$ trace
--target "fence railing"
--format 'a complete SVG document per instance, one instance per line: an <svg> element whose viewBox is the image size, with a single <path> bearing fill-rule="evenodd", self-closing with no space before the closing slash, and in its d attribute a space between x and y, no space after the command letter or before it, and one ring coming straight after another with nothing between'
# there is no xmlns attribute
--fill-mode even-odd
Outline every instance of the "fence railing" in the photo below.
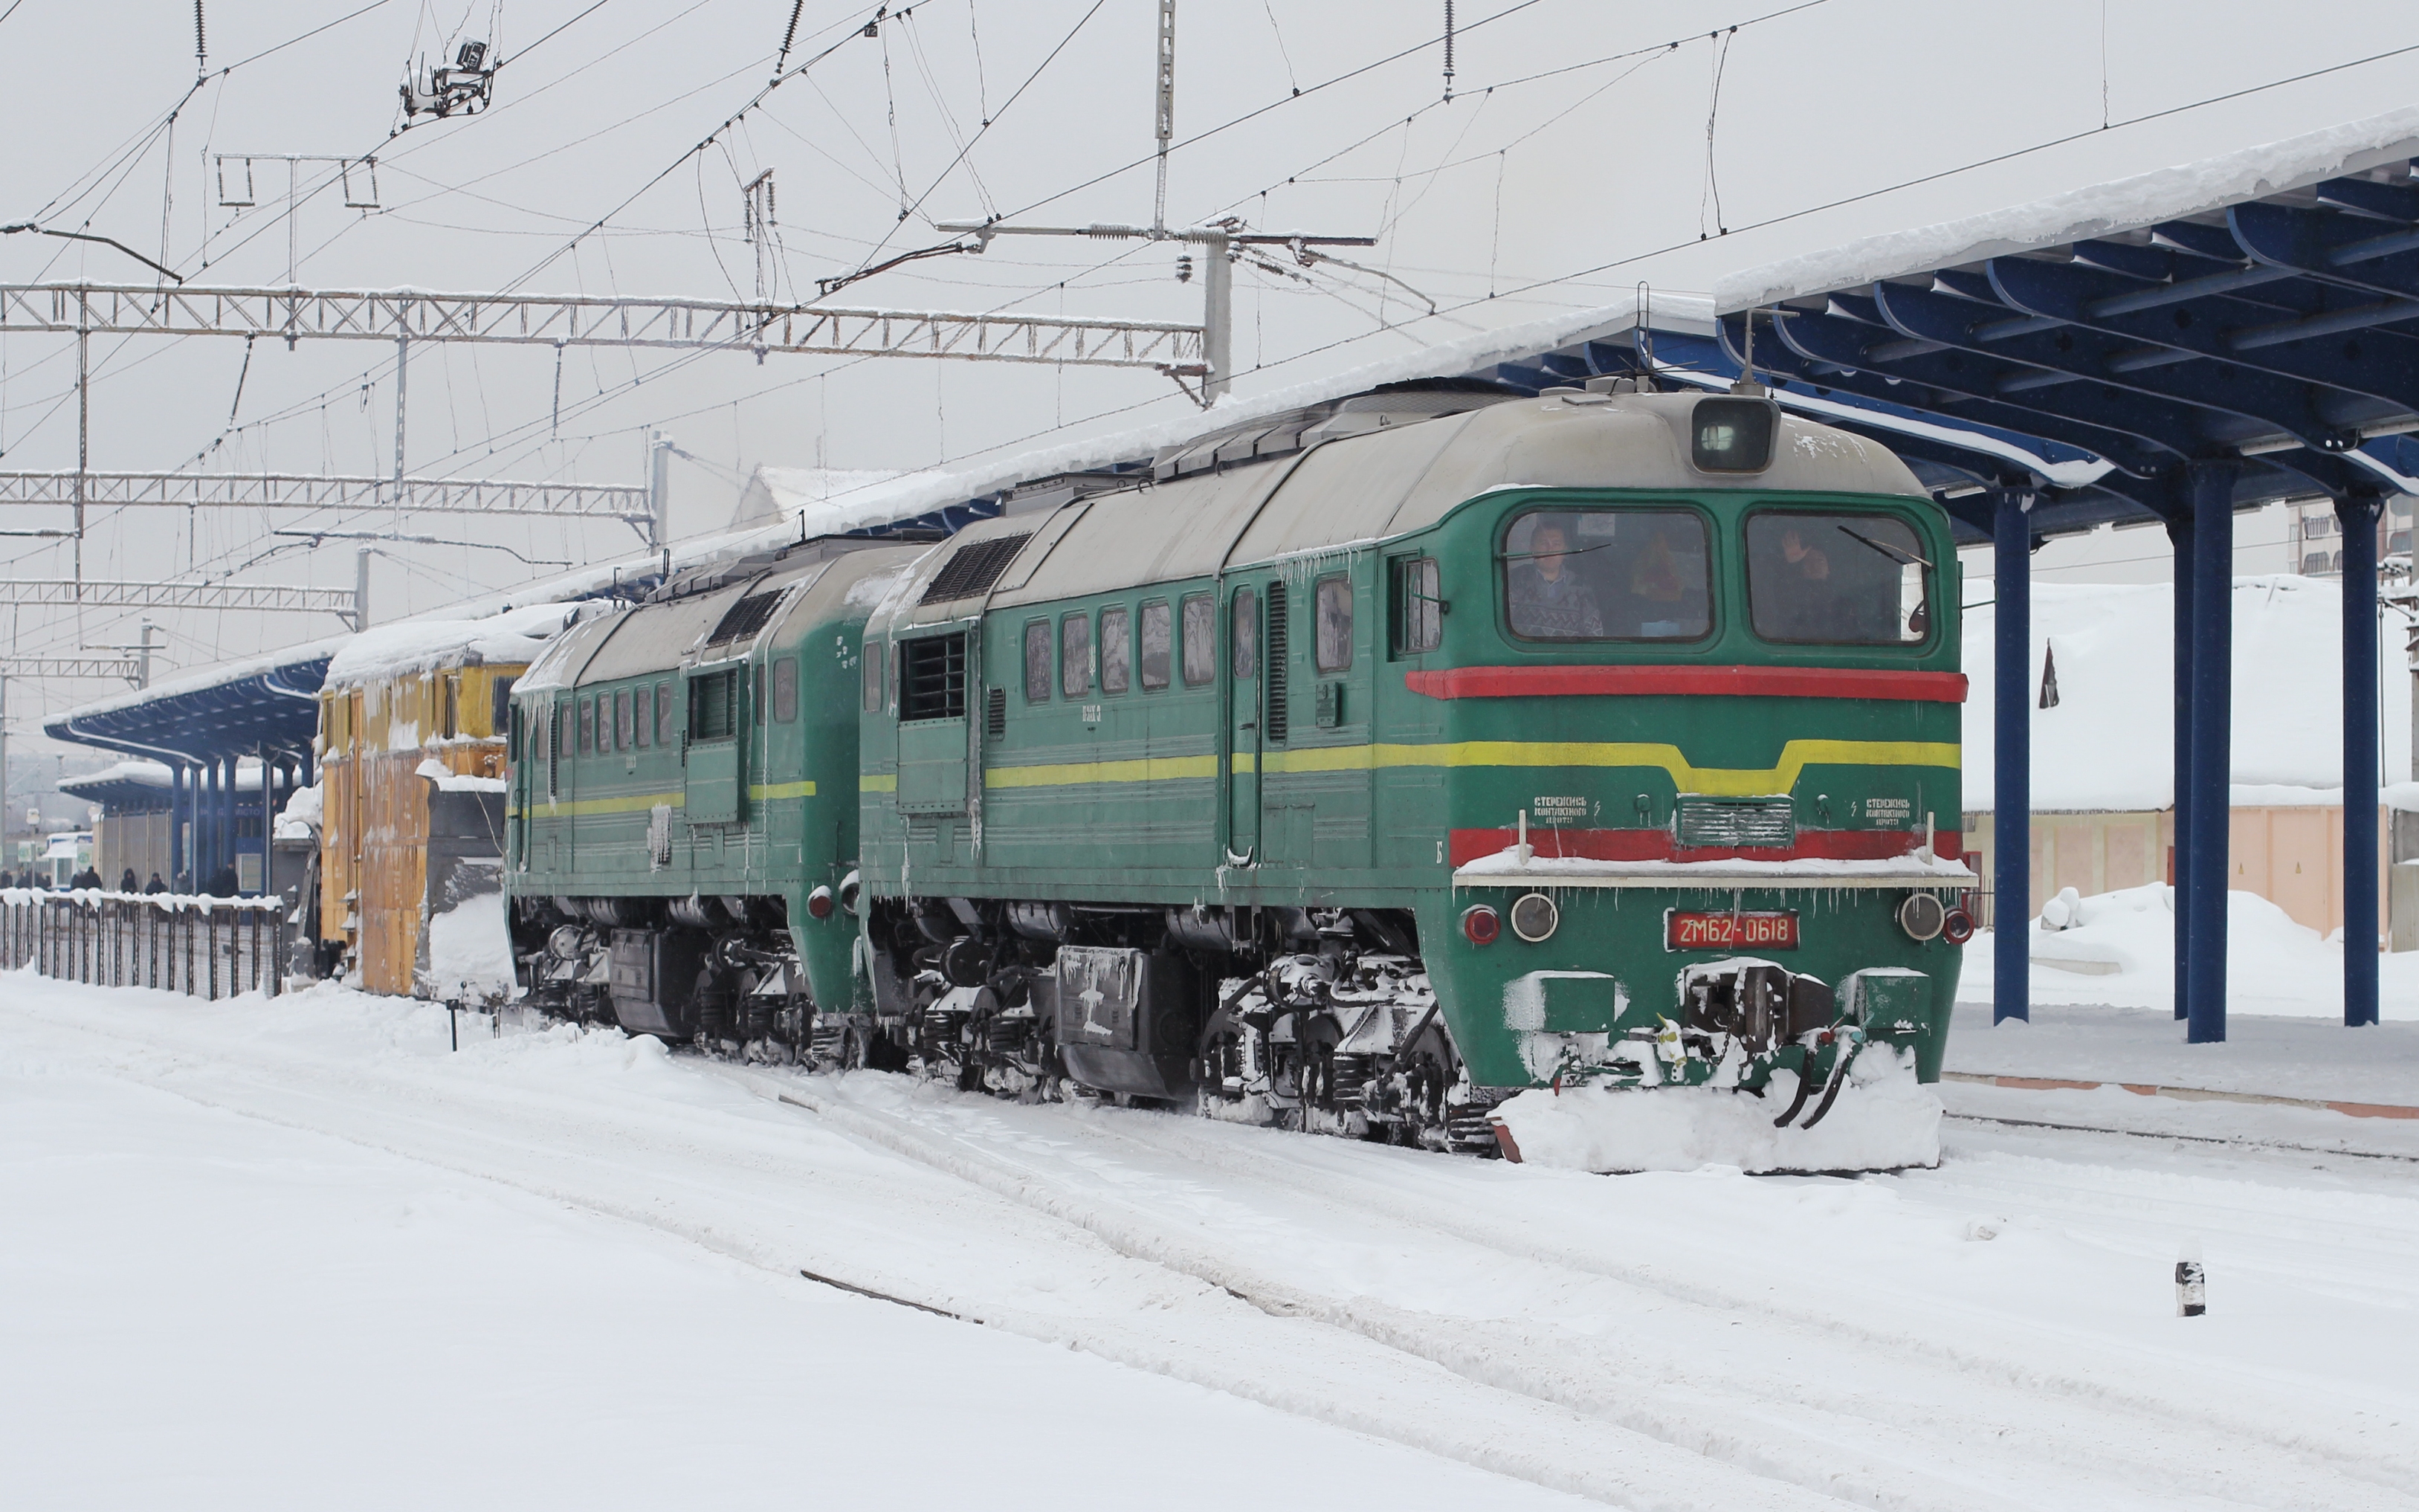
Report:
<svg viewBox="0 0 2419 1512"><path fill-rule="evenodd" d="M169 895L131 895L93 890L61 893L12 888L0 891L0 968L35 967L42 976L97 985L148 987L212 999L252 992L281 993L288 942L287 904L275 898L254 900Z"/></svg>

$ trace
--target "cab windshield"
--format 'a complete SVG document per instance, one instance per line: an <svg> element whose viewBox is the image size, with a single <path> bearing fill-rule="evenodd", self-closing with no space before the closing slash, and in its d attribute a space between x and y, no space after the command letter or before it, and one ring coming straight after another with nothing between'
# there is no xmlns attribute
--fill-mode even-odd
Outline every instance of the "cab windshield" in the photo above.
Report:
<svg viewBox="0 0 2419 1512"><path fill-rule="evenodd" d="M1540 509L1518 517L1507 532L1502 563L1503 594L1510 629L1523 639L1548 640L1695 640L1711 630L1710 566L1705 524L1692 510L1648 508L1595 511Z"/></svg>
<svg viewBox="0 0 2419 1512"><path fill-rule="evenodd" d="M1747 524L1748 577L1751 618L1755 633L1764 640L1804 643L1894 645L1921 643L1929 638L1928 586L1931 563L1923 555L1924 544L1910 525L1893 516L1769 510L1750 517Z"/></svg>

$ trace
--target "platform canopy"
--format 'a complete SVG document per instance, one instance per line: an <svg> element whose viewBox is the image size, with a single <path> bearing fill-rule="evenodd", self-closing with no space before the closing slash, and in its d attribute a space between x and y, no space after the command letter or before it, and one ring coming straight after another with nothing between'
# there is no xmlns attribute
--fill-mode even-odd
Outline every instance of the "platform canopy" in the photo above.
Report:
<svg viewBox="0 0 2419 1512"><path fill-rule="evenodd" d="M2347 1023L2376 1021L2376 521L2383 497L2419 488L2419 110L2407 110L1953 222L1867 239L1742 272L1718 285L1716 370L1731 376L1749 364L1781 402L1887 438L1965 527L1997 545L1998 833L2028 832L2026 557L2043 537L2115 520L2164 524L2177 552L2178 1005L2196 1041L2224 1038L2232 512L2288 497L2332 497L2345 526L2344 585ZM2000 844L1995 884L2004 931L2019 929L2028 895L2026 846ZM2026 952L2001 948L1995 989L2000 1017L2024 1012Z"/></svg>
<svg viewBox="0 0 2419 1512"><path fill-rule="evenodd" d="M193 674L77 707L46 722L44 732L54 738L184 764L257 756L265 751L295 753L308 751L317 732L316 698L341 638L313 642L272 655Z"/></svg>
<svg viewBox="0 0 2419 1512"><path fill-rule="evenodd" d="M2062 462L2085 456L2103 466L2036 471L2036 535L2172 512L2174 476L2192 460L2232 460L2234 500L2246 507L2280 498L2419 490L2419 109L2406 111L1930 227L1881 236L1734 274L1717 285L1726 359L1746 355L1749 316L1756 321L1755 366L1792 394L1903 416L1994 428ZM1928 469L1950 507L2010 477L2008 458L1909 437L1899 447ZM1957 511L1987 530L1987 504Z"/></svg>

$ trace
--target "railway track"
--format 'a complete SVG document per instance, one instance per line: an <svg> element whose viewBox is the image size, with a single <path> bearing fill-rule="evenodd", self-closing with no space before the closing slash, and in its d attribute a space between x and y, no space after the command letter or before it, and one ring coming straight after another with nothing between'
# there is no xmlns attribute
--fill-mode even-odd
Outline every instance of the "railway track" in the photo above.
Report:
<svg viewBox="0 0 2419 1512"><path fill-rule="evenodd" d="M1604 1246L1481 1215L1436 1189L1536 1180L1534 1175L1148 1113L1025 1108L926 1092L871 1106L844 1082L725 1069L732 1075L899 1152L1082 1227L1122 1251L1224 1288L1279 1316L1314 1319L1457 1374L1596 1417L1837 1497L1875 1505L1972 1506L2087 1501L2118 1486L2155 1500L2185 1489L2225 1504L2273 1506L2411 1505L2417 1475L2410 1462L2379 1463L2364 1433L2280 1432L2259 1411L2178 1403L2173 1361L2140 1359L2134 1369L2067 1370L2057 1326L2038 1339L1995 1350L1958 1325L1954 1308L1910 1307L1901 1327L1884 1327L1761 1288L1719 1285L1666 1265L1612 1259ZM1271 1264L1270 1247L1213 1236L1282 1234L1302 1217L1287 1203L1348 1210L1377 1235L1363 1244L1491 1263L1504 1317L1471 1317L1417 1304L1418 1287L1327 1274L1307 1237L1300 1265ZM1786 1333L1787 1370L1771 1367L1772 1353L1705 1347L1742 1320ZM1140 1150L1163 1166L1225 1179L1225 1190L1207 1196L1117 1157ZM1590 1308L1606 1318L1662 1314L1655 1330L1593 1328ZM2054 1433L2061 1463L2047 1473L2032 1448ZM2011 1454L2007 1424L2029 1419L2026 1447ZM1560 1300L1567 1319L1545 1322L1532 1301ZM1959 1468L1937 1464L1946 1446Z"/></svg>

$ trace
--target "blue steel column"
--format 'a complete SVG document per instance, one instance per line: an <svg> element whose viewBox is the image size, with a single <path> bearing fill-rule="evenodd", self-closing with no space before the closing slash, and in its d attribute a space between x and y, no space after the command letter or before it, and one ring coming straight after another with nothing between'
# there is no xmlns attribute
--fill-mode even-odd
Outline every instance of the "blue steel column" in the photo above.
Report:
<svg viewBox="0 0 2419 1512"><path fill-rule="evenodd" d="M2372 495L2339 500L2334 506L2342 534L2342 727L2345 822L2344 1023L2350 1027L2379 1023L2378 773L2377 524L2382 501Z"/></svg>
<svg viewBox="0 0 2419 1512"><path fill-rule="evenodd" d="M2193 668L2193 533L2188 497L2165 524L2173 548L2173 607L2171 638L2173 664L2172 787L2175 841L2174 882L2170 911L2174 984L2173 1015L2178 1022L2188 1018L2189 950L2189 901L2192 895L2190 869L2192 741L2190 717Z"/></svg>
<svg viewBox="0 0 2419 1512"><path fill-rule="evenodd" d="M2029 492L2006 488L1997 494L1995 522L1995 641L1994 997L1993 1023L2028 1019L2030 771L2029 586Z"/></svg>
<svg viewBox="0 0 2419 1512"><path fill-rule="evenodd" d="M2189 933L2188 1043L2222 1042L2226 1039L2230 819L2231 606L2233 463L2193 462L2188 471L2194 520L2191 748L2192 853L2188 864L2193 885L2186 916L2180 918Z"/></svg>

